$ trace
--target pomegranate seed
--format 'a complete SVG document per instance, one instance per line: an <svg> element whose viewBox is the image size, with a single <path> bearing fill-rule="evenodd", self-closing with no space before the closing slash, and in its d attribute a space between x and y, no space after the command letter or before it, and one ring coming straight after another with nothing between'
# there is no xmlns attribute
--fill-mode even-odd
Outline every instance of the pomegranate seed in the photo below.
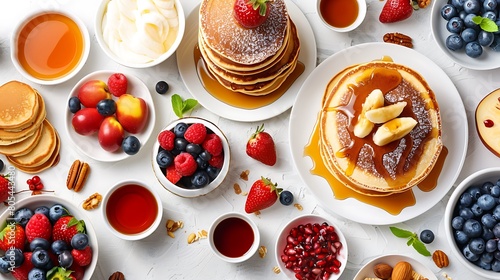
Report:
<svg viewBox="0 0 500 280"><path fill-rule="evenodd" d="M318 268L313 268L311 272L316 275L319 275L322 271L322 270Z"/></svg>
<svg viewBox="0 0 500 280"><path fill-rule="evenodd" d="M485 126L485 127L489 128L493 126L494 124L494 123L491 119L487 119L483 121L483 123Z"/></svg>

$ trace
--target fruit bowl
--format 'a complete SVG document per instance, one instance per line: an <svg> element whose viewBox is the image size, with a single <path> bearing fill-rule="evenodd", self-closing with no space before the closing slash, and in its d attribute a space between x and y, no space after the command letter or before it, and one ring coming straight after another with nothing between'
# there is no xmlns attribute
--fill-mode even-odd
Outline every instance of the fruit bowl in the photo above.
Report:
<svg viewBox="0 0 500 280"><path fill-rule="evenodd" d="M500 206L498 206L498 198L500 195L500 168L496 167L480 170L470 175L461 182L454 190L447 204L444 219L445 233L452 252L465 267L479 276L490 279L498 279L500 276L500 261L494 259L490 263L492 269L494 261L496 263L494 267L499 270L496 271L485 269L467 259L462 252L465 252L473 262L475 257L470 252L471 247L474 252L478 253L476 245L480 243L479 239L483 239L482 233L483 231L483 218L485 222L485 228L493 229L491 233L487 233L490 238L492 234L497 233L491 238L495 240L500 236L500 226L497 221L484 217L489 213L495 216L500 214ZM471 199L466 193L472 194L476 197L484 195L486 191L491 192L496 199L485 199L486 195L481 199ZM481 232L477 238L472 236L478 235L473 228L479 228ZM500 250L498 246L492 254L500 254ZM469 245L469 240L477 239L473 245ZM458 207L464 208L470 210L458 210ZM488 245L483 243L482 245L484 250ZM462 216L464 219L459 218L453 219L458 216ZM489 225L487 220L491 220L492 224ZM497 229L493 226L497 223ZM478 208L486 209L482 211ZM490 182L492 184L484 184ZM493 206L490 210L486 210ZM473 218L470 218L472 214ZM479 256L480 254L474 254ZM473 202L478 201L478 203Z"/></svg>
<svg viewBox="0 0 500 280"><path fill-rule="evenodd" d="M412 267L413 270L423 276L427 279L432 280L437 280L437 278L431 270L427 267L421 263L411 257L402 255L389 254L374 258L364 265L357 273L353 280L363 280L372 277L376 277L374 273L374 267L378 264L383 263L389 265L393 267L399 262L403 261L409 263Z"/></svg>
<svg viewBox="0 0 500 280"><path fill-rule="evenodd" d="M297 236L302 236L304 235L303 231L313 232L313 234L305 234L304 238L309 239L308 236L313 236L311 239L316 239L314 235L316 225L320 226L326 223L334 228L328 227L324 230L320 230L319 232L323 233L323 236L330 236L331 238L332 249L322 253L328 255L323 259L327 259L334 256L334 259L340 261L340 265L332 260L323 265L327 267L337 266L338 270L334 271L327 271L330 275L328 279L333 280L339 279L346 267L348 256L348 246L344 235L339 229L335 223L328 219L314 214L307 214L305 215L299 216L287 223L282 229L279 234L275 244L276 260L281 271L290 279L295 279L295 273L292 268L288 268L293 262L288 262L287 257L284 259L283 255L293 255L297 252L296 248L305 248L308 244L303 244L300 246L288 245L288 242L294 242L297 238ZM304 230L300 228L309 228L311 224L312 231L306 229ZM314 244L311 244L312 250L315 250ZM313 259L315 263L319 260ZM318 277L318 279L326 279L324 278ZM312 267L308 269L316 269Z"/></svg>
<svg viewBox="0 0 500 280"><path fill-rule="evenodd" d="M195 197L205 195L217 188L222 183L228 172L230 163L230 150L229 143L223 132L213 123L205 119L194 117L187 117L178 119L172 122L159 132L155 140L152 151L152 167L156 177L162 186L172 193L182 197ZM164 149L161 147L158 139L162 132L167 131L173 131L176 126L183 123L191 127L194 124L200 124L204 125L207 131L207 135L212 133L216 134L221 141L222 147L222 152L219 156L223 156L223 161L218 163L216 169L209 170L208 168L213 167L212 164L204 168L209 174L209 183L202 186L193 186L183 180L190 179L191 176L186 176L175 184L168 180L166 174L167 170L160 167L157 161L158 154ZM200 170L199 167L195 174Z"/></svg>
<svg viewBox="0 0 500 280"><path fill-rule="evenodd" d="M98 138L98 131L89 135L83 135L76 132L73 126L72 121L74 114L69 110L68 105L72 97L76 97L80 88L89 81L95 80L99 80L107 83L108 77L117 72L104 70L94 72L89 74L83 78L74 86L69 95L65 105L66 115L66 131L74 146L76 146L81 153L93 159L104 162L115 162L133 156L126 153L121 148L116 151L112 152L107 151L100 146ZM138 78L132 74L124 73L128 81L128 93L135 97L143 99L147 107L148 113L145 122L145 127L137 133L130 133L125 131L124 136L134 136L139 140L141 147L145 146L153 131L156 118L154 104L149 90L145 84ZM119 98L111 96L115 101ZM82 110L86 107L82 105Z"/></svg>
<svg viewBox="0 0 500 280"><path fill-rule="evenodd" d="M142 15L141 24L144 26L142 32L136 32L138 28L133 23L127 30L127 39L134 38L133 46L130 44L126 44L127 40L117 41L108 45L105 34L112 38L117 38L121 32L126 32L123 30L116 30L120 24L119 16L116 5L109 6L107 5L114 1L106 0L101 2L97 10L94 24L96 37L99 45L106 55L116 62L122 65L133 68L145 68L154 66L159 64L172 56L175 52L183 38L185 27L185 16L180 0L171 0L166 3L161 3L165 6L173 5L178 18L177 33L170 33L176 35L165 38L163 45L169 45L162 54L155 48L162 43L154 42L149 34L158 30L162 30L170 27L171 22L159 14L153 14L153 9L149 10L140 10L136 9L129 11L135 15ZM111 20L104 20L109 8L114 6L115 10L113 14L114 18ZM125 26L131 22L127 19L120 27ZM165 25L152 27L151 26L156 25L158 22L165 23ZM107 22L112 22L117 24L108 24L106 28L102 26ZM146 59L144 54L154 52L154 55L148 55ZM174 10L169 10L165 12L170 15ZM137 50L132 53L131 49ZM150 44L146 43L151 40ZM115 3L119 0L114 0Z"/></svg>
<svg viewBox="0 0 500 280"><path fill-rule="evenodd" d="M84 214L80 207L75 206L73 203L65 199L55 195L45 194L40 194L24 198L17 201L12 205L15 209L14 211L25 207L34 211L37 207L44 206L50 207L56 204L61 204L67 209L69 213L79 220L84 220L86 232L88 236L88 241L92 251L92 260L85 268L83 280L90 280L97 264L99 251L98 246L97 236L89 218ZM8 220L13 218L11 210L8 209L2 213L0 217L0 224L5 225ZM14 279L13 277L6 279Z"/></svg>

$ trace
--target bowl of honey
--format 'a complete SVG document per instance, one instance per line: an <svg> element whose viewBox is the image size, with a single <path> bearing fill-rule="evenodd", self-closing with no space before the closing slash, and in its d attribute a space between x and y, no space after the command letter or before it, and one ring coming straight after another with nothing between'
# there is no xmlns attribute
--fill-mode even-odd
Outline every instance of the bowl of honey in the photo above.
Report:
<svg viewBox="0 0 500 280"><path fill-rule="evenodd" d="M125 240L140 240L152 234L158 227L161 221L163 210L161 200L158 194L152 188L141 182L136 180L124 180L115 184L104 197L102 211L103 218L109 230L116 236Z"/></svg>
<svg viewBox="0 0 500 280"><path fill-rule="evenodd" d="M366 15L367 7L366 0L317 0L317 12L320 19L326 27L337 32L348 32L355 29L363 22Z"/></svg>
<svg viewBox="0 0 500 280"><path fill-rule="evenodd" d="M260 234L257 225L247 216L238 212L229 212L221 215L215 219L210 228L208 234L210 247L216 256L229 263L240 263L247 260L253 256L258 249L260 242Z"/></svg>
<svg viewBox="0 0 500 280"><path fill-rule="evenodd" d="M67 12L59 11L39 11L31 14L24 18L15 28L12 34L11 41L11 59L15 67L24 77L33 82L44 85L51 85L63 83L76 75L84 65L88 57L90 49L90 40L88 31L84 23L77 17Z"/></svg>

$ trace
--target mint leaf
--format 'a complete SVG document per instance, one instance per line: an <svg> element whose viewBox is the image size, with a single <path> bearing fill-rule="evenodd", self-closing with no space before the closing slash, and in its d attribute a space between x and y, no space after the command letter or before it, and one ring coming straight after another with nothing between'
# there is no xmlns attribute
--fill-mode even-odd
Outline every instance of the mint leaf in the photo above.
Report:
<svg viewBox="0 0 500 280"><path fill-rule="evenodd" d="M188 112L188 111L193 109L198 103L198 101L194 99L186 99L185 101L177 94L173 94L171 98L172 107L174 112L179 118L183 117L184 113Z"/></svg>
<svg viewBox="0 0 500 280"><path fill-rule="evenodd" d="M410 246L414 244L415 240L415 238L412 238L410 237L407 242L407 245Z"/></svg>
<svg viewBox="0 0 500 280"><path fill-rule="evenodd" d="M431 256L431 254L427 249L424 243L417 239L416 238L412 244L413 248L419 253L425 256Z"/></svg>
<svg viewBox="0 0 500 280"><path fill-rule="evenodd" d="M481 29L487 32L496 32L499 30L497 25L495 22L488 18L480 16L476 16L472 18L472 20L475 24L479 25Z"/></svg>
<svg viewBox="0 0 500 280"><path fill-rule="evenodd" d="M405 230L395 227L390 227L391 232L396 236L402 238L408 238L413 236L414 234L413 232Z"/></svg>

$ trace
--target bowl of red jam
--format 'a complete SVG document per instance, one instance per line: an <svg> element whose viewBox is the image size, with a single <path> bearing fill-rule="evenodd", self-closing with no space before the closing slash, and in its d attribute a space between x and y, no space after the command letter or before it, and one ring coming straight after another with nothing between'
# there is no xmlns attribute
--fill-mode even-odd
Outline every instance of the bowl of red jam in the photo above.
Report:
<svg viewBox="0 0 500 280"><path fill-rule="evenodd" d="M145 238L154 232L158 227L161 221L163 210L161 200L156 191L151 187L139 181L133 180L125 180L119 182L112 187L104 197L103 202L102 212L105 223L110 231L116 236L125 240L137 240Z"/></svg>
<svg viewBox="0 0 500 280"><path fill-rule="evenodd" d="M230 263L240 263L247 260L253 256L258 249L260 242L260 234L257 225L247 216L237 212L230 212L222 215L215 219L210 228L208 234L210 247L214 254L223 260Z"/></svg>

